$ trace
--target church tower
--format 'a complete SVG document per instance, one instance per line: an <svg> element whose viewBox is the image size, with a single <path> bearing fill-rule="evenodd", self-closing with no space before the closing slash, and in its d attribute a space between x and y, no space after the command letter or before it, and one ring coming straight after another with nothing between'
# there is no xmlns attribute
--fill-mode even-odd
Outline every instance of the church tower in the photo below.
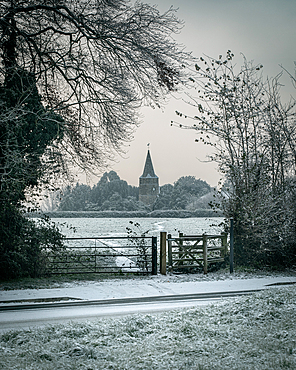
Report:
<svg viewBox="0 0 296 370"><path fill-rule="evenodd" d="M148 150L145 164L144 169L142 176L140 176L139 181L139 201L140 201L149 206L152 206L156 200L157 197L159 193L159 180L154 171L150 154L149 147L148 145Z"/></svg>

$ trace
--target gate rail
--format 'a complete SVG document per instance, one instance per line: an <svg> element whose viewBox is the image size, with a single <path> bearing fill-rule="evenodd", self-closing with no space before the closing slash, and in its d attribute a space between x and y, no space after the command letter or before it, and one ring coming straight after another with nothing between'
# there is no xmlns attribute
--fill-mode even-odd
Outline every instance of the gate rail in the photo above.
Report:
<svg viewBox="0 0 296 370"><path fill-rule="evenodd" d="M98 273L134 273L157 274L157 237L144 237L81 237L63 238L66 242L65 249L47 254L47 258L50 274L75 274Z"/></svg>

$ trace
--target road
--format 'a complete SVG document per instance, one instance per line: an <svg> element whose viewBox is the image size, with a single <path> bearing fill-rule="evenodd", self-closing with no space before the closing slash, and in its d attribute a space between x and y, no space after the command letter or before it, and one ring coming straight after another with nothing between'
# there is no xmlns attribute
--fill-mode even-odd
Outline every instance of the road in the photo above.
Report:
<svg viewBox="0 0 296 370"><path fill-rule="evenodd" d="M138 313L153 313L180 308L185 308L209 304L228 297L251 294L259 289L249 290L227 292L169 295L165 295L150 297L128 298L97 300L86 300L32 303L12 304L4 305L0 307L0 332L4 332L12 329L27 329L34 326L41 326L49 324L63 323L73 321L93 320L98 318L133 314Z"/></svg>

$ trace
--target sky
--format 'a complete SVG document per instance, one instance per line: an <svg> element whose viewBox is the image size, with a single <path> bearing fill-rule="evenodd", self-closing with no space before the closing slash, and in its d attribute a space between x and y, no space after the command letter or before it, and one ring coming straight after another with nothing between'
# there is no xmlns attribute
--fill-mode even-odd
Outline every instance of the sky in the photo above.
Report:
<svg viewBox="0 0 296 370"><path fill-rule="evenodd" d="M296 61L296 0L159 0L151 1L147 0L149 4L156 5L161 12L165 11L171 6L178 9L177 16L184 21L184 26L180 34L175 37L177 41L185 46L187 51L191 51L194 56L198 57L204 54L215 58L220 54L225 55L229 48L235 55L235 60L238 64L242 62L242 52L247 59L264 65L263 71L265 76L275 76L281 71L280 64L294 74L294 61ZM160 186L169 183L173 184L179 177L191 175L206 181L212 186L216 186L221 176L218 172L216 164L208 162L207 157L210 153L210 148L195 142L196 132L189 130L183 130L171 126L171 121L176 119L175 110L186 112L188 106L182 101L181 97L173 98L161 109L155 109L144 107L141 111L141 124L134 133L134 139L124 147L125 154L117 157L107 170L115 170L121 178L132 185L138 186L138 180L142 173L147 152L147 144L150 143L150 152L155 172L159 178ZM289 80L286 78L286 89L291 89ZM99 178L93 178L95 184ZM81 177L82 182L87 181Z"/></svg>

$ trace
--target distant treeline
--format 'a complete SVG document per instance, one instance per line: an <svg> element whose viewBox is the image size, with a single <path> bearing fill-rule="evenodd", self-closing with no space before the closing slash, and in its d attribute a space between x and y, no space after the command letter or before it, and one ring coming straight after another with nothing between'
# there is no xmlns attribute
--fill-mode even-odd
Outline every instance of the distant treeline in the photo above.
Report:
<svg viewBox="0 0 296 370"><path fill-rule="evenodd" d="M147 207L146 205L139 201L139 188L130 185L119 177L115 171L105 172L97 184L92 187L87 185L77 183L74 187L69 186L63 191L59 202L56 206L48 211L76 211L98 212L96 217L110 217L106 214L112 214L112 217L116 217L115 211L126 212L135 212L135 217L171 217L169 216L160 216L163 214L172 214L177 211L186 211L186 217L192 217L187 215L195 214L195 210L200 216L203 210L207 210L211 213L209 204L213 197L213 189L204 181L191 176L182 177L173 184L166 184L160 187L160 193L152 208ZM161 211L167 211L162 213Z"/></svg>
<svg viewBox="0 0 296 370"><path fill-rule="evenodd" d="M45 212L45 215L51 218L142 218L146 217L151 218L179 218L202 217L217 217L222 216L221 212L218 212L211 209L198 209L194 211L178 210L157 210L149 212L143 211L59 211ZM37 217L40 215L37 213L30 213L30 217Z"/></svg>

